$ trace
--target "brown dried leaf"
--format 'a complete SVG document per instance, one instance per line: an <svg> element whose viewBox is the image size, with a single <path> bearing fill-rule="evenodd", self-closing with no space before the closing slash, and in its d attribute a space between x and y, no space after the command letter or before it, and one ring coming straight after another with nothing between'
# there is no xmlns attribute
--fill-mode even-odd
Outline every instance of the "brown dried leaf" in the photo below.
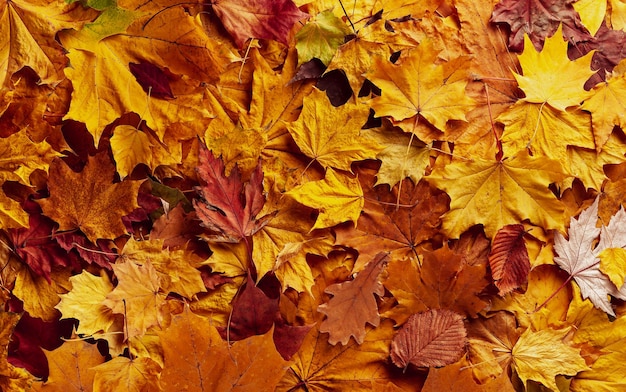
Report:
<svg viewBox="0 0 626 392"><path fill-rule="evenodd" d="M467 335L462 316L455 312L445 309L433 309L425 312L412 315L400 330L391 343L391 359L396 366L406 369L411 364L420 367L443 366L451 364L457 361L465 350L466 339Z"/></svg>

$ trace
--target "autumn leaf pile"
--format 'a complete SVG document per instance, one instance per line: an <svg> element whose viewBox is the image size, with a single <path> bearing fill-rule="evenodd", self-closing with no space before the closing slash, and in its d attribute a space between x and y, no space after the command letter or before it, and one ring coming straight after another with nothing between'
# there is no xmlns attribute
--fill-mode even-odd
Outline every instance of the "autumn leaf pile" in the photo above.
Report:
<svg viewBox="0 0 626 392"><path fill-rule="evenodd" d="M620 0L340 0L225 0L202 2L111 0L0 0L0 301L0 390L5 391L532 391L619 391L626 385L626 214L622 206L626 192L626 8Z"/></svg>

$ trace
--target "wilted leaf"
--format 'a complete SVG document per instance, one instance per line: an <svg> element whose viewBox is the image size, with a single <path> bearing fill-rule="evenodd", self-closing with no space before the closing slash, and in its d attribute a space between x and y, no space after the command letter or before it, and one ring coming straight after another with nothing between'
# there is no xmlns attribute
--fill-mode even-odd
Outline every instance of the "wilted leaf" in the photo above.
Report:
<svg viewBox="0 0 626 392"><path fill-rule="evenodd" d="M444 309L434 309L429 311L412 315L402 327L392 341L391 346L391 359L396 366L406 369L411 364L418 367L440 367L454 363L461 357L465 349L466 341L466 332L462 316L452 311Z"/></svg>

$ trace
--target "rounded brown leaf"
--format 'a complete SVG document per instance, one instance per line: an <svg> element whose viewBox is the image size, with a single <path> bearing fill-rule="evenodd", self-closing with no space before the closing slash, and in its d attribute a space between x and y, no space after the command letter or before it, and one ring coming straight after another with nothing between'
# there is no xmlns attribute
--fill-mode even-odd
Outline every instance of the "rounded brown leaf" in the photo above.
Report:
<svg viewBox="0 0 626 392"><path fill-rule="evenodd" d="M393 339L391 345L391 359L396 366L406 369L410 363L419 367L444 366L456 362L463 354L465 347L467 335L462 316L455 312L445 309L433 309L425 312L412 315Z"/></svg>

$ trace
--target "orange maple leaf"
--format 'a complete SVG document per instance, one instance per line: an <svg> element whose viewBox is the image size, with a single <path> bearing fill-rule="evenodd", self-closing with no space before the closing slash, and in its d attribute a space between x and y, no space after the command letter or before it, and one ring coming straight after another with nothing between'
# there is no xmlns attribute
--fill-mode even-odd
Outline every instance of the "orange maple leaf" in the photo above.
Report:
<svg viewBox="0 0 626 392"><path fill-rule="evenodd" d="M76 173L60 159L54 160L50 166L48 185L50 198L38 200L44 212L43 213L59 223L59 231L80 229L94 244L98 238L108 239L114 239L126 233L126 228L120 219L138 207L137 200L138 189L140 185L140 181L124 181L120 183L112 183L115 174L115 170L106 152L89 158L88 162L82 172Z"/></svg>

